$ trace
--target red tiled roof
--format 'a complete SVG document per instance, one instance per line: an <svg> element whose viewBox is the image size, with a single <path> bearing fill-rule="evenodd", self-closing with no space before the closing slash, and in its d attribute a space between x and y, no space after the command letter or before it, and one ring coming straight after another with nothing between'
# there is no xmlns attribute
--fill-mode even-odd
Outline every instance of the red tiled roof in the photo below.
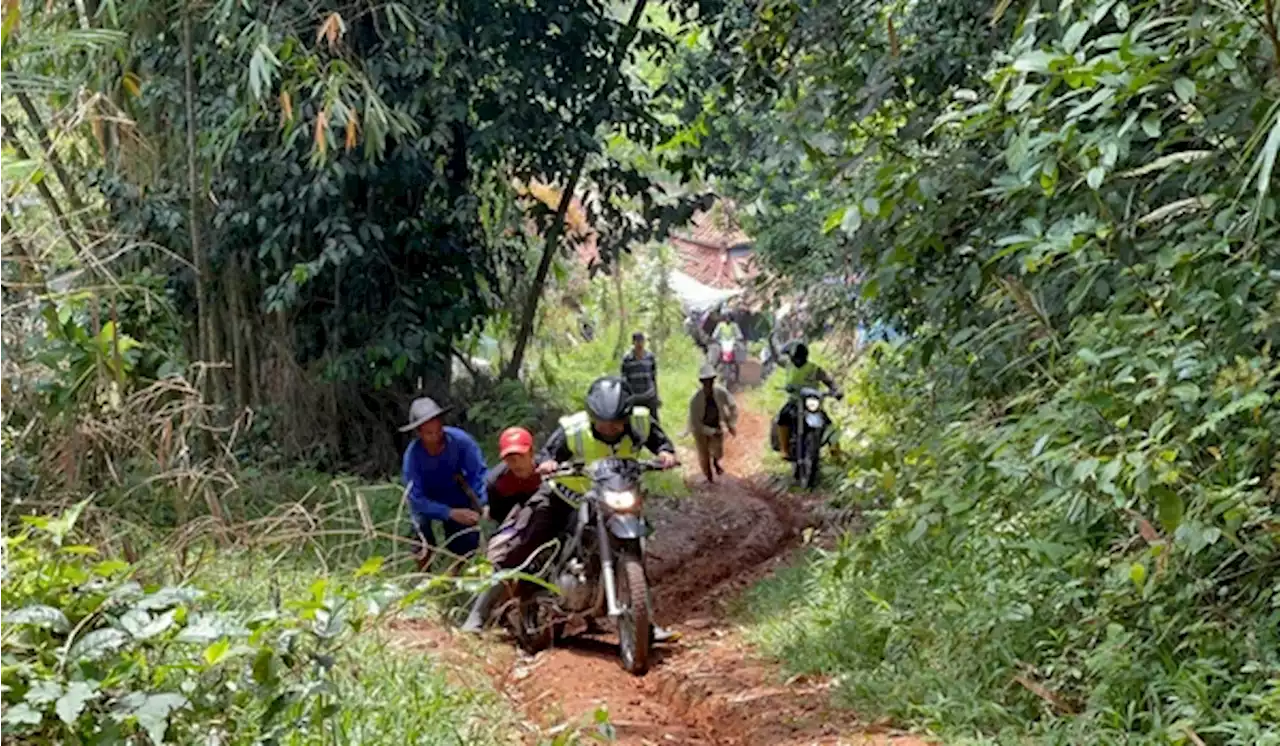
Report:
<svg viewBox="0 0 1280 746"><path fill-rule="evenodd" d="M694 213L687 230L674 232L670 238L680 255L683 271L709 286L727 289L740 287L758 273L750 252L730 252L731 248L752 244L752 239L736 225L733 219L733 203L722 200L715 209Z"/></svg>
<svg viewBox="0 0 1280 746"><path fill-rule="evenodd" d="M682 271L708 286L725 289L738 288L757 274L757 269L751 255L731 256L727 248L714 248L693 240L674 235L670 238L680 257Z"/></svg>

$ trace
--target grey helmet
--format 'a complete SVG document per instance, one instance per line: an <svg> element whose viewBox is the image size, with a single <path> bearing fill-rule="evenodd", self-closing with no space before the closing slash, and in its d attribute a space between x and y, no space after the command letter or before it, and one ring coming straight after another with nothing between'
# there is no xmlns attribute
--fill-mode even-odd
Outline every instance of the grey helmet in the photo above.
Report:
<svg viewBox="0 0 1280 746"><path fill-rule="evenodd" d="M595 421L625 420L630 416L633 406L632 393L624 380L615 376L605 376L594 381L589 388L586 399L586 409L591 419Z"/></svg>

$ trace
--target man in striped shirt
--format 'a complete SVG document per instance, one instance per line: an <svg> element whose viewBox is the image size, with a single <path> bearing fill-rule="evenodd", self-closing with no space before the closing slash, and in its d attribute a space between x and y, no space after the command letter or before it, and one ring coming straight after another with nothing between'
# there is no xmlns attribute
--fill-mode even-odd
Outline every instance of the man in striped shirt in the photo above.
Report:
<svg viewBox="0 0 1280 746"><path fill-rule="evenodd" d="M645 335L638 331L633 334L633 349L625 355L621 365L621 374L633 394L635 404L646 407L650 410L653 420L657 423L660 400L658 395L656 358L645 347Z"/></svg>

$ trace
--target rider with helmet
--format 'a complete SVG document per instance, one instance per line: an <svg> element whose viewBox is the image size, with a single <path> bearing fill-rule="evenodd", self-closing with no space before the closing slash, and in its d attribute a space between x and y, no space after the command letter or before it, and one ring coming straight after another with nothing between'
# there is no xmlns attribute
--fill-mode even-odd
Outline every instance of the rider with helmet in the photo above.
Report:
<svg viewBox="0 0 1280 746"><path fill-rule="evenodd" d="M675 447L646 407L634 406L631 390L620 377L601 377L591 384L587 394L585 411L561 418L559 427L548 439L539 455L539 470L545 474L553 473L563 462L591 462L606 457L637 458L644 448L656 454L665 468L676 464ZM566 477L556 479L558 485L581 495L589 488L590 480L586 477Z"/></svg>
<svg viewBox="0 0 1280 746"><path fill-rule="evenodd" d="M838 388L829 375L819 366L810 360L808 346L802 342L796 342L787 346L791 347L789 354L792 365L785 382L786 387L790 390L803 387L817 387L819 383L825 384L832 392L838 392ZM796 425L797 405L795 397L789 397L777 416L777 433L779 446L784 459L792 460L790 436Z"/></svg>
<svg viewBox="0 0 1280 746"><path fill-rule="evenodd" d="M644 448L654 453L665 468L676 464L675 447L646 408L633 405L631 392L623 380L617 377L602 377L592 383L587 393L585 410L562 418L558 429L548 438L538 456L538 471L544 474L554 473L561 463L580 462L587 463L612 456L637 459ZM490 542L490 559L500 570L520 567L540 547L556 538L570 523L575 513L574 504L590 486L590 478L569 476L546 483L518 509L511 512ZM471 615L463 629L478 630L498 592L496 585L481 595L473 606ZM660 640L667 635L663 630L655 630Z"/></svg>
<svg viewBox="0 0 1280 746"><path fill-rule="evenodd" d="M713 340L722 347L732 349L744 339L744 334L736 319L736 314L732 311L726 311L712 333Z"/></svg>

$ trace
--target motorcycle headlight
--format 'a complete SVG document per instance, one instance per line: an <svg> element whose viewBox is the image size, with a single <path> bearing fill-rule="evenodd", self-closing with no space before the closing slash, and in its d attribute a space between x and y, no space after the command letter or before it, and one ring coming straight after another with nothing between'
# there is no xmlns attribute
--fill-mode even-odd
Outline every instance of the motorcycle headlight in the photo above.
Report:
<svg viewBox="0 0 1280 746"><path fill-rule="evenodd" d="M639 500L636 491L604 491L603 496L605 504L611 509L617 511L625 511L633 509Z"/></svg>
<svg viewBox="0 0 1280 746"><path fill-rule="evenodd" d="M820 400L817 398L809 398L805 400L805 408L810 412L817 412L820 408Z"/></svg>

